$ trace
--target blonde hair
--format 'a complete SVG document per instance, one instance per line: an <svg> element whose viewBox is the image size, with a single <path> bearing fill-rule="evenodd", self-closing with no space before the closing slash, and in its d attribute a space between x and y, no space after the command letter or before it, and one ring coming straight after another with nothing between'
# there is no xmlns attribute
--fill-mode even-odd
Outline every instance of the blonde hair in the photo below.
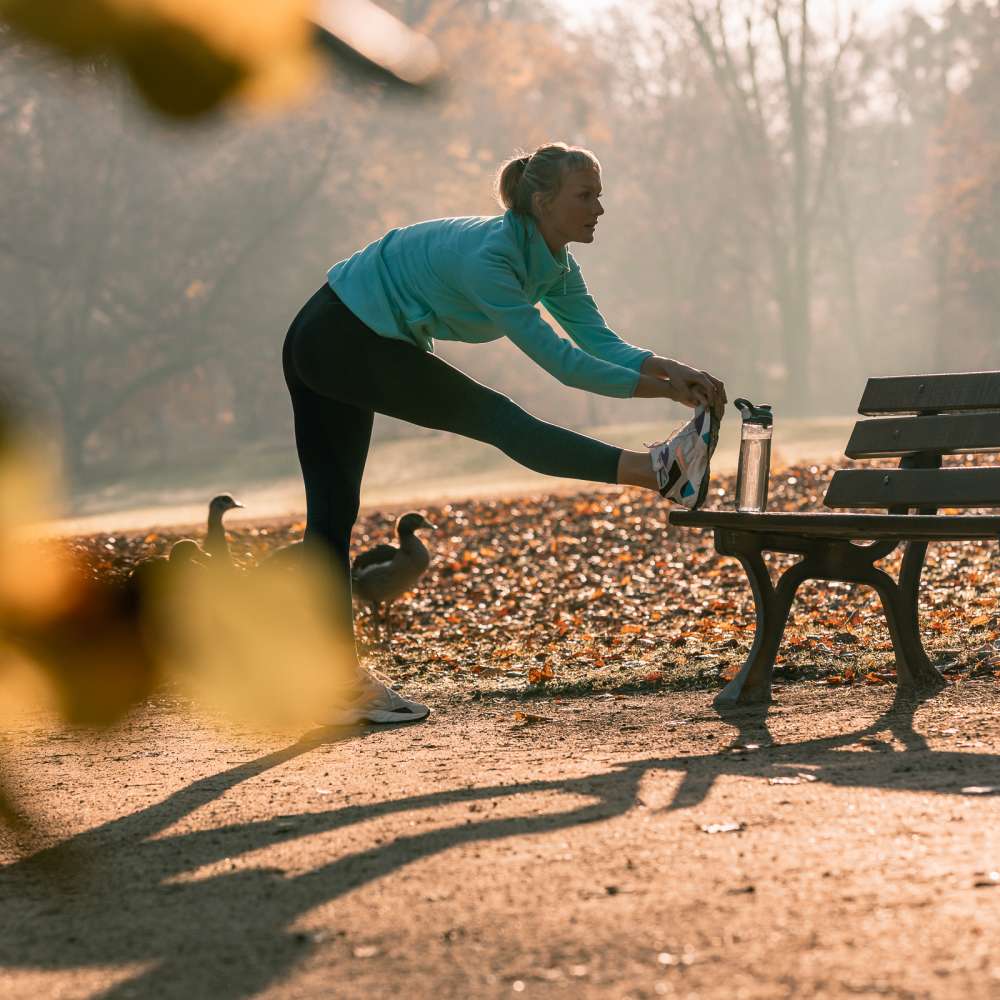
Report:
<svg viewBox="0 0 1000 1000"><path fill-rule="evenodd" d="M600 164L593 152L585 148L557 142L541 145L531 154L520 154L504 162L498 170L495 185L495 194L500 205L506 209L525 215L533 215L534 195L538 192L546 202L558 194L567 173L574 170L588 168L600 172Z"/></svg>

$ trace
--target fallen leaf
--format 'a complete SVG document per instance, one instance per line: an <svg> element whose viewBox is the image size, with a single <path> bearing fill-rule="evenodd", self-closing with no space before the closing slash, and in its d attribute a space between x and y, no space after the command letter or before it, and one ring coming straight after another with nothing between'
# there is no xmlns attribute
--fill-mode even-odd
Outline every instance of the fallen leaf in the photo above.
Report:
<svg viewBox="0 0 1000 1000"><path fill-rule="evenodd" d="M857 635L850 632L842 631L834 634L833 639L842 644L856 644L860 641Z"/></svg>
<svg viewBox="0 0 1000 1000"><path fill-rule="evenodd" d="M531 713L516 711L513 717L515 723L520 723L523 725L528 725L540 723L545 723L554 721L547 717Z"/></svg>
<svg viewBox="0 0 1000 1000"><path fill-rule="evenodd" d="M530 668L528 674L528 682L532 685L540 685L551 679L555 676L551 664L547 662L542 668Z"/></svg>
<svg viewBox="0 0 1000 1000"><path fill-rule="evenodd" d="M739 832L746 828L744 822L726 822L728 823L710 824L705 824L700 826L701 830L709 834Z"/></svg>

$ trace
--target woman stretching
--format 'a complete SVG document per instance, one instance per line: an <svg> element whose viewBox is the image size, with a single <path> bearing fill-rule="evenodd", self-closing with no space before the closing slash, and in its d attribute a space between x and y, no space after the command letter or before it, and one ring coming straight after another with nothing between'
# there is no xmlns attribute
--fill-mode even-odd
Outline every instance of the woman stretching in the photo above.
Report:
<svg viewBox="0 0 1000 1000"><path fill-rule="evenodd" d="M722 382L705 372L627 344L609 329L587 289L577 263L566 249L569 242L592 243L602 213L600 164L590 151L556 142L506 162L498 172L497 195L506 213L493 217L445 218L396 229L329 269L327 280L295 317L284 344L283 367L292 402L297 450L303 474L307 506L305 546L324 545L347 588L346 626L352 628L349 543L360 504L360 489L375 412L489 443L532 470L553 476L666 490L667 443L639 452L624 450L533 417L506 396L470 378L432 353L434 339L482 343L505 336L562 384L611 397L665 398L720 414L727 398ZM375 681L358 666L358 698L330 722L409 721L425 717L429 710ZM557 335L534 307L541 301L577 345Z"/></svg>

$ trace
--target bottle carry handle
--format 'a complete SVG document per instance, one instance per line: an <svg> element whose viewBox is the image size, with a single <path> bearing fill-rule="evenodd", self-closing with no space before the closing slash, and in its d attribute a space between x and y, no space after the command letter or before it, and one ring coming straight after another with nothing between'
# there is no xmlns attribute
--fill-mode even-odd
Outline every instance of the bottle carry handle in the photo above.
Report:
<svg viewBox="0 0 1000 1000"><path fill-rule="evenodd" d="M755 404L742 397L734 400L734 404L741 413L744 422L764 426L772 426L773 422L772 408L770 404Z"/></svg>

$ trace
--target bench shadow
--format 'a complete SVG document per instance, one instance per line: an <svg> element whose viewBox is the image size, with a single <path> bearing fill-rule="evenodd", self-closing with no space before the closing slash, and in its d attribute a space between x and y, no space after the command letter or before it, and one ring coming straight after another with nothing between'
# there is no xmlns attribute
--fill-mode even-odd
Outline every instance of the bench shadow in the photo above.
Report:
<svg viewBox="0 0 1000 1000"><path fill-rule="evenodd" d="M137 963L145 969L99 995L105 998L210 996L224 1000L250 997L279 980L317 947L318 941L293 930L296 921L314 909L421 860L463 845L558 831L614 819L637 806L641 781L651 773L679 774L680 781L665 811L683 810L703 802L718 778L733 774L771 779L807 768L816 781L833 785L944 793L957 792L965 782L1000 773L1000 755L933 751L912 725L918 702L898 700L869 725L845 734L784 744L775 744L767 727L767 709L729 712L723 721L735 730L731 749L707 754L622 761L602 773L513 784L454 788L397 799L195 830L168 832L194 811L248 780L334 741L355 736L318 730L292 745L191 784L158 803L102 825L0 869L0 890L7 918L0 939L0 969L60 970ZM453 823L349 852L300 874L236 864L239 858L274 844L348 828L378 818L500 799L511 800L541 792L560 792L575 799L563 810L474 820L466 814ZM874 752L892 753L900 764L888 770L871 766ZM213 864L216 870L194 880L183 877ZM876 737L887 731L904 747ZM363 937L364 927L350 931Z"/></svg>
<svg viewBox="0 0 1000 1000"><path fill-rule="evenodd" d="M795 777L801 773L795 768L806 768L810 778L830 784L941 792L960 790L961 784L954 781L913 782L896 777L912 772L918 777L915 754L933 756L930 768L954 769L958 757L963 768L980 756L931 751L924 736L913 728L916 710L934 695L902 695L897 691L890 706L868 725L839 735L792 743L776 744L766 722L772 705L766 704L715 708L720 720L736 731L727 753L685 759L688 763L681 785L668 806L669 810L688 808L703 802L717 778L727 774L752 775L767 778ZM878 782L872 779L870 753L874 751L893 752L902 759L892 772L893 780ZM985 759L1000 763L1000 755L980 755ZM891 740L879 740L876 734L888 732ZM848 756L846 750L861 743L857 752ZM904 749L896 752L893 739L902 744Z"/></svg>

